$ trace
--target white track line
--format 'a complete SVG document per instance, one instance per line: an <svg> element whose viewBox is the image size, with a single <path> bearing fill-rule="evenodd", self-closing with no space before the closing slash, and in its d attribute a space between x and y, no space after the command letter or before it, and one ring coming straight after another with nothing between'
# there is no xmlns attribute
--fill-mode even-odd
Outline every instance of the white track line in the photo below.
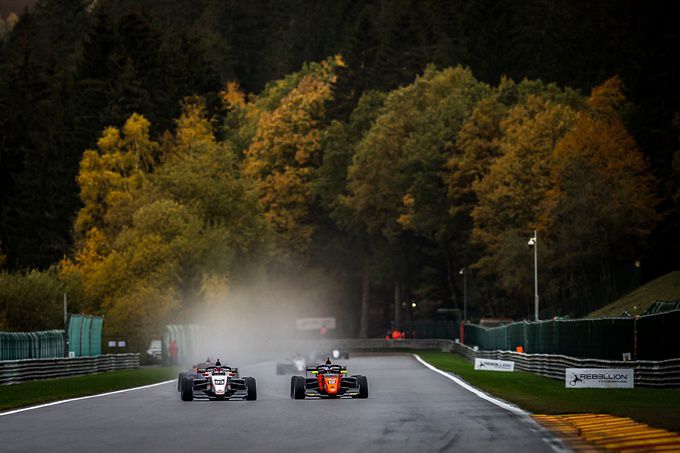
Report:
<svg viewBox="0 0 680 453"><path fill-rule="evenodd" d="M521 419L528 423L533 430L537 431L543 441L547 443L553 451L561 453L573 451L569 447L565 446L563 442L552 434L544 427L531 418L529 412L523 410L518 407L501 400L495 398L468 384L454 375L441 370L424 361L419 355L412 354L418 361L431 370L436 372L449 379L479 397L490 402L495 405L507 410L514 414L522 416Z"/></svg>
<svg viewBox="0 0 680 453"><path fill-rule="evenodd" d="M99 394L57 401L52 402L18 409L4 412L0 412L0 417L42 408L82 400L106 396L138 390L149 388L166 384L177 381L174 379L158 383L137 387L115 391Z"/></svg>
<svg viewBox="0 0 680 453"><path fill-rule="evenodd" d="M521 415L529 415L529 413L516 406L495 398L468 384L457 377L439 369L426 362L418 354L413 354L416 359L425 366L430 369L453 381L462 387L478 396L479 397L513 413Z"/></svg>

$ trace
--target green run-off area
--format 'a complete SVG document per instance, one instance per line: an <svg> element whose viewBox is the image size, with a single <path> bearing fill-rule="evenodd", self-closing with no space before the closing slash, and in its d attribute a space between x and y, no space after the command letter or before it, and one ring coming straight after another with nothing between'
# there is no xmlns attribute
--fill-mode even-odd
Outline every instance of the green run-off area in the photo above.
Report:
<svg viewBox="0 0 680 453"><path fill-rule="evenodd" d="M534 413L543 414L598 413L627 417L657 427L680 432L680 389L637 388L633 389L565 389L563 381L551 379L524 372L505 372L475 371L472 363L456 354L443 352L421 352L420 357L437 368L454 373L476 387Z"/></svg>
<svg viewBox="0 0 680 453"><path fill-rule="evenodd" d="M153 367L100 373L91 375L33 381L17 384L0 386L0 411L54 401L97 394L156 383L171 379L177 376L177 369L168 367Z"/></svg>

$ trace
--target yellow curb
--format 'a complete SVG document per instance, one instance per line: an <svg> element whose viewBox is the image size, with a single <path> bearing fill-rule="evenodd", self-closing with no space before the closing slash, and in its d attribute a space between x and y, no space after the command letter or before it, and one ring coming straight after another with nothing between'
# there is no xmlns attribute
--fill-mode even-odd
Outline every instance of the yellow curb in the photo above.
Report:
<svg viewBox="0 0 680 453"><path fill-rule="evenodd" d="M680 436L676 433L662 429L654 428L626 417L617 417L605 414L578 414L556 415L537 415L531 416L537 421L564 438L575 451L618 451L628 453L655 451L673 451L680 452Z"/></svg>

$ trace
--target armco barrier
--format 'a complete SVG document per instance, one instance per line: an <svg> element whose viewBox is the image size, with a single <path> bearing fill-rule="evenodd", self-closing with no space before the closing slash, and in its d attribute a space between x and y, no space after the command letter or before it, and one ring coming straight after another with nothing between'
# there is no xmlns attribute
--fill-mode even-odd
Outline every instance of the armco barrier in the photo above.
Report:
<svg viewBox="0 0 680 453"><path fill-rule="evenodd" d="M635 386L652 387L680 387L680 358L657 361L620 361L596 359L584 359L561 355L547 354L528 354L509 351L476 351L465 345L455 343L452 350L471 361L477 358L508 360L515 362L515 370L524 371L555 379L564 380L566 368L629 368L635 370Z"/></svg>
<svg viewBox="0 0 680 453"><path fill-rule="evenodd" d="M439 350L445 352L451 352L454 342L450 340L436 339L398 339L394 340L380 339L341 339L339 340L323 340L330 348L338 348L343 350L356 351L362 351L403 350Z"/></svg>
<svg viewBox="0 0 680 453"><path fill-rule="evenodd" d="M93 357L60 358L46 359L31 359L4 361L0 361L0 384L9 384L33 380L90 374L100 372L135 368L139 368L139 353L128 353L126 354L110 354Z"/></svg>

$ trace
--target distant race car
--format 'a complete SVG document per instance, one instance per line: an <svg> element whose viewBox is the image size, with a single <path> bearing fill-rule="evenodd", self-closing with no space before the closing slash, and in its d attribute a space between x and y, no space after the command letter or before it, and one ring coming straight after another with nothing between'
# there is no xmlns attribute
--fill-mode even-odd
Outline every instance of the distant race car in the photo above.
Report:
<svg viewBox="0 0 680 453"><path fill-rule="evenodd" d="M276 364L276 373L279 375L294 373L301 373L305 371L308 363L318 363L322 361L327 357L331 357L335 359L343 358L344 359L349 359L349 352L338 349L334 349L328 353L323 353L320 351L313 351L306 355L306 356L299 354L289 357Z"/></svg>
<svg viewBox="0 0 680 453"><path fill-rule="evenodd" d="M300 355L296 355L286 359L282 362L278 362L276 365L276 374L280 375L298 372L298 373L305 372L307 363L307 358Z"/></svg>
<svg viewBox="0 0 680 453"><path fill-rule="evenodd" d="M313 367L308 367L304 376L292 376L290 396L294 399L305 399L306 397L325 398L359 398L364 399L368 397L368 382L366 376L360 375L347 376L347 370L345 366L330 364L328 360L326 364Z"/></svg>
<svg viewBox="0 0 680 453"><path fill-rule="evenodd" d="M256 382L254 378L248 377L241 378L237 368L221 365L219 360L214 364L209 362L199 363L191 371L180 373L178 377L178 390L183 401L191 401L195 398L203 399L224 400L228 399L257 400L257 393Z"/></svg>

